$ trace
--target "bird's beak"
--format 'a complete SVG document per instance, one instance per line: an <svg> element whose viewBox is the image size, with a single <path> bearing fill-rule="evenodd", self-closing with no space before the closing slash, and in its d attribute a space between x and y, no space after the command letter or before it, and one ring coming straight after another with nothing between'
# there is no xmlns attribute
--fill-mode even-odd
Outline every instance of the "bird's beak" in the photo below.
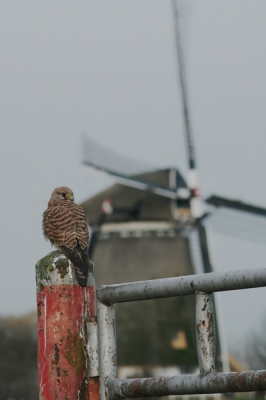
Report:
<svg viewBox="0 0 266 400"><path fill-rule="evenodd" d="M73 195L69 194L66 194L67 199L68 199L72 201L74 201L74 199Z"/></svg>

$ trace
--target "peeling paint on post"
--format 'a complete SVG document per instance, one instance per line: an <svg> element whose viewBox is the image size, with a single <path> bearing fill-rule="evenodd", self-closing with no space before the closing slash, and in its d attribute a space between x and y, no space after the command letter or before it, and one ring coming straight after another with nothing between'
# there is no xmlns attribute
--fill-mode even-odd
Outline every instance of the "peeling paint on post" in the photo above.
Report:
<svg viewBox="0 0 266 400"><path fill-rule="evenodd" d="M90 396L93 386L95 395L97 391L97 381L92 383L87 375L88 368L87 341L87 326L88 318L95 315L95 298L93 274L91 271L88 280L88 285L85 289L78 284L70 262L60 251L54 251L39 261L36 266L37 299L38 319L38 372L39 400L71 400L75 399L84 400L97 400L98 396ZM91 262L91 270L93 265Z"/></svg>

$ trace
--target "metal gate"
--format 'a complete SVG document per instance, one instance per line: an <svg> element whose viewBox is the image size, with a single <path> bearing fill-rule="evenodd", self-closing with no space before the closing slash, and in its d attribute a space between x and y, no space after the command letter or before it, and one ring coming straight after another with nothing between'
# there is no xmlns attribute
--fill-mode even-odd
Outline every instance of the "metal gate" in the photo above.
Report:
<svg viewBox="0 0 266 400"><path fill-rule="evenodd" d="M266 371L256 371L221 373L215 372L215 329L212 294L214 292L253 288L266 286L266 269L257 269L255 270L241 270L222 273L212 273L128 283L116 285L101 286L97 292L97 313L98 323L100 383L100 394L101 400L108 400L128 398L163 396L172 395L201 394L235 392L242 392L266 390ZM151 378L131 379L117 379L116 348L115 304L125 302L172 297L185 295L195 295L196 303L196 320L197 350L200 373L191 375L165 376Z"/></svg>

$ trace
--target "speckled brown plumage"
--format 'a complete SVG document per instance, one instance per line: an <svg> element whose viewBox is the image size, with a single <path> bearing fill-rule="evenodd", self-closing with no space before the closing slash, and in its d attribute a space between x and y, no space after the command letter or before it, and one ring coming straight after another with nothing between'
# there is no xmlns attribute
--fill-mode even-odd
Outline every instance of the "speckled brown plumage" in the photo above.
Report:
<svg viewBox="0 0 266 400"><path fill-rule="evenodd" d="M73 264L78 282L82 286L86 286L87 282L88 270L89 262L87 249L89 236L86 218L82 207L75 203L72 190L67 187L63 186L54 190L49 201L47 210L43 213L43 231L45 238L50 240L51 244L60 249Z"/></svg>

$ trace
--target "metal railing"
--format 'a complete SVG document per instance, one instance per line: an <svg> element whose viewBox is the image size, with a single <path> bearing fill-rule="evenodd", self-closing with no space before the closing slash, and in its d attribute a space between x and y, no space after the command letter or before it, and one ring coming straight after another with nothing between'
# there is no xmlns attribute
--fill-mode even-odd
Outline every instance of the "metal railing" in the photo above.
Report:
<svg viewBox="0 0 266 400"><path fill-rule="evenodd" d="M241 270L222 273L213 273L193 275L174 278L159 279L114 285L102 286L97 290L97 311L99 339L100 385L100 400L109 400L126 398L149 397L173 395L220 393L233 392L242 392L266 390L266 371L256 371L221 373L215 372L215 329L212 294L214 292L253 288L266 286L266 269L258 269L254 270ZM181 296L193 294L196 298L196 324L197 348L200 371L199 375L182 375L135 379L117 379L115 309L115 303Z"/></svg>

